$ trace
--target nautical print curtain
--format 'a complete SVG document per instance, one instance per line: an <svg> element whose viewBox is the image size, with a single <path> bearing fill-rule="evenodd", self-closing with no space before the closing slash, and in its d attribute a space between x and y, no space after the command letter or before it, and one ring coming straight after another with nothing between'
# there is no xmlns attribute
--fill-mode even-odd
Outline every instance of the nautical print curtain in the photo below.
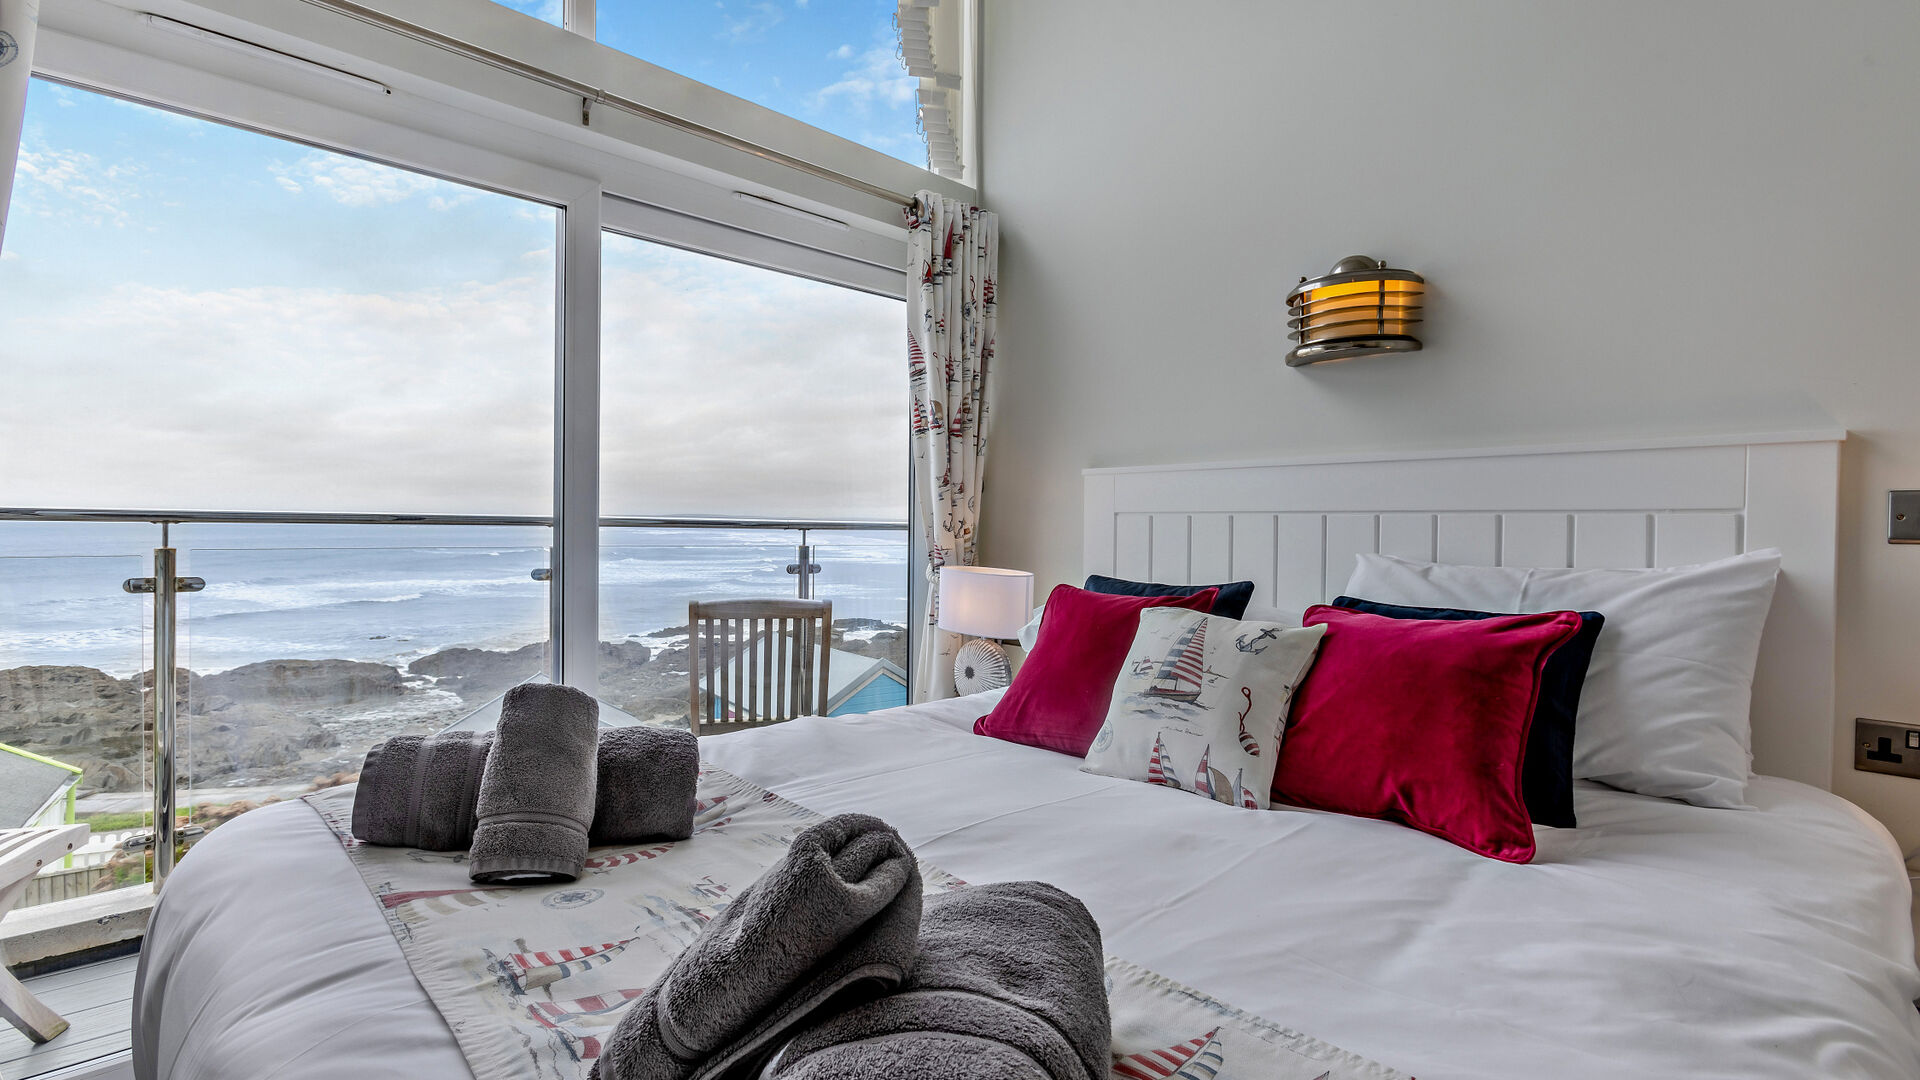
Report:
<svg viewBox="0 0 1920 1080"><path fill-rule="evenodd" d="M0 0L0 244L3 246L23 120L40 0Z"/></svg>
<svg viewBox="0 0 1920 1080"><path fill-rule="evenodd" d="M960 643L958 636L938 629L938 572L945 565L975 565L981 490L991 424L992 368L995 353L998 234L996 215L922 190L906 213L916 286L909 288L907 354L911 392L910 421L917 508L925 534L927 587L914 659L915 697L923 701L954 696L953 662Z"/></svg>

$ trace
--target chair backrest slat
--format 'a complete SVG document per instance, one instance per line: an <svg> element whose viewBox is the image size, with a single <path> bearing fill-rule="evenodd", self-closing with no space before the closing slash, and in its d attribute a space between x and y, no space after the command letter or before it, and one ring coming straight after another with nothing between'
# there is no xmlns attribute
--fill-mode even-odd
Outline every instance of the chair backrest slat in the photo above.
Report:
<svg viewBox="0 0 1920 1080"><path fill-rule="evenodd" d="M691 602L689 608L689 716L696 735L786 721L800 715L825 714L829 703L829 670L832 634L832 601L773 599Z"/></svg>

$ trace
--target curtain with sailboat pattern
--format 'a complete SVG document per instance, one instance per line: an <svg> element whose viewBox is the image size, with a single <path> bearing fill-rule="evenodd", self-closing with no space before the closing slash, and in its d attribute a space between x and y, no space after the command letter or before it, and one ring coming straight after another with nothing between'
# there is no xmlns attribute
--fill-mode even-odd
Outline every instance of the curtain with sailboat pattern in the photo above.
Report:
<svg viewBox="0 0 1920 1080"><path fill-rule="evenodd" d="M927 587L915 647L913 684L917 701L953 697L952 664L960 643L958 636L938 629L937 575L944 565L975 565L982 485L991 428L992 370L995 354L998 227L996 214L922 190L906 213L915 283L908 290L907 356L910 387L910 424L916 507L925 535Z"/></svg>
<svg viewBox="0 0 1920 1080"><path fill-rule="evenodd" d="M31 69L40 0L0 0L0 246L3 246Z"/></svg>

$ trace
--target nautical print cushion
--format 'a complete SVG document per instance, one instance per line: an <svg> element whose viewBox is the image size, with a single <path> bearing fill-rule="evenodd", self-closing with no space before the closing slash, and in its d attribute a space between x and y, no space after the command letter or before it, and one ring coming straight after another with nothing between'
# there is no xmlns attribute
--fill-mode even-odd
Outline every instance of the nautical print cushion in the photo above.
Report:
<svg viewBox="0 0 1920 1080"><path fill-rule="evenodd" d="M1143 610L1138 631L1117 682L1107 716L1081 767L1083 771L1160 784L1247 809L1267 809L1281 736L1294 691L1312 665L1325 627L1289 628L1277 623L1239 620L1176 608Z"/></svg>
<svg viewBox="0 0 1920 1080"><path fill-rule="evenodd" d="M1488 857L1516 863L1530 862L1536 851L1535 839L1521 787L1521 766L1545 661L1581 629L1581 616L1571 611L1497 617L1473 621L1403 620L1327 606L1306 610L1304 622L1327 630L1317 665L1301 687L1287 727L1272 792L1275 802L1400 822Z"/></svg>
<svg viewBox="0 0 1920 1080"><path fill-rule="evenodd" d="M1008 689L991 713L975 721L974 733L1081 757L1085 755L1106 713L1142 611L1149 608L1178 607L1205 612L1217 597L1211 588L1192 597L1132 597L1095 594L1062 583L1050 593L1037 642Z"/></svg>

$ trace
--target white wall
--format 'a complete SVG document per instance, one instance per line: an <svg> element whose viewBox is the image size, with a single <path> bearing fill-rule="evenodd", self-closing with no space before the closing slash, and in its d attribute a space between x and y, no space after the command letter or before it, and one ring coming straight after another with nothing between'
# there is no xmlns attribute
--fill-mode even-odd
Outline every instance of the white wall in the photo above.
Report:
<svg viewBox="0 0 1920 1080"><path fill-rule="evenodd" d="M982 198L1003 217L1000 392L984 519L984 561L1035 570L1044 587L1080 574L1079 470L1088 466L1215 460L1372 448L1472 446L1844 425L1838 714L1920 722L1920 548L1884 544L1884 491L1920 484L1920 148L1920 7L1908 2L1426 0L1142 3L1105 0L984 0ZM1429 278L1425 352L1296 370L1285 367L1285 292L1348 253L1371 253ZM1890 824L1906 849L1920 844L1920 782L1858 773L1840 762L1835 788Z"/></svg>

